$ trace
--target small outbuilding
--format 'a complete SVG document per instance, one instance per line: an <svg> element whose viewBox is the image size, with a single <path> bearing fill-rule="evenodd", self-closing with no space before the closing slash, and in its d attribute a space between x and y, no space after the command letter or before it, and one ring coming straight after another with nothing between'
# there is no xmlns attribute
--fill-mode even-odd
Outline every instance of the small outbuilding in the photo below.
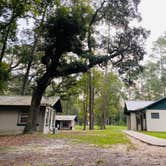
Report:
<svg viewBox="0 0 166 166"><path fill-rule="evenodd" d="M165 131L166 133L166 97L156 101L127 101L125 102L124 113L126 114L127 118L127 125L129 130L138 130L157 131Z"/></svg>
<svg viewBox="0 0 166 166"><path fill-rule="evenodd" d="M0 135L15 134L19 134L23 132L28 120L28 113L30 108L31 102L31 96L0 96ZM52 132L52 131L55 126L55 120L56 112L62 112L62 109L60 99L56 97L57 98L44 98L43 96L41 103L38 120L37 126L37 130L45 133Z"/></svg>
<svg viewBox="0 0 166 166"><path fill-rule="evenodd" d="M56 115L55 120L56 128L59 130L74 130L75 129L75 125L76 115Z"/></svg>

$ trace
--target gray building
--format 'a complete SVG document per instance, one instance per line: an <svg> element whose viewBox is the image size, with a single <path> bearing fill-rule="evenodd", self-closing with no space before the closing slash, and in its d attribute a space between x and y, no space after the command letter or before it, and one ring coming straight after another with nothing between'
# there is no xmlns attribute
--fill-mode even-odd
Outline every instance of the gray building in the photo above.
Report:
<svg viewBox="0 0 166 166"><path fill-rule="evenodd" d="M55 118L55 122L56 128L58 128L60 130L74 130L75 129L75 125L76 115L56 115Z"/></svg>
<svg viewBox="0 0 166 166"><path fill-rule="evenodd" d="M129 130L138 130L157 131L166 131L166 97L156 101L126 101L125 104L124 113L126 114L127 118L127 125Z"/></svg>
<svg viewBox="0 0 166 166"><path fill-rule="evenodd" d="M19 134L23 132L28 120L28 112L30 108L31 100L31 96L0 96L0 135L15 134ZM56 112L61 112L62 110L60 100L59 98L44 98L43 96L41 103L40 109L37 126L38 131L40 131L46 133L53 130L51 129L56 125L53 123L55 119Z"/></svg>

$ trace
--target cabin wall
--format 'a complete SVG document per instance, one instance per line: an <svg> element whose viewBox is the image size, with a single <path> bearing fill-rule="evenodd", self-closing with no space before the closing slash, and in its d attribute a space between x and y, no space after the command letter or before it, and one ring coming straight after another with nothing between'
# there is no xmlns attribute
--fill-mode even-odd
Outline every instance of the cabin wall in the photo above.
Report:
<svg viewBox="0 0 166 166"><path fill-rule="evenodd" d="M127 126L128 130L137 130L136 117L136 113L135 112L131 112L128 116L127 114Z"/></svg>
<svg viewBox="0 0 166 166"><path fill-rule="evenodd" d="M131 130L131 119L130 115L128 115L126 116L127 120L127 129L130 130Z"/></svg>
<svg viewBox="0 0 166 166"><path fill-rule="evenodd" d="M4 106L0 107L0 135L10 135L19 134L23 133L25 126L25 124L21 124L19 123L20 113L22 111L29 111L29 107L19 106L13 106L5 107L7 106ZM44 112L45 112L43 108L42 109L40 112L39 118L38 121L38 128L37 126L38 131L43 131L44 121L44 119L43 121L45 115Z"/></svg>
<svg viewBox="0 0 166 166"><path fill-rule="evenodd" d="M147 110L146 113L146 119L147 127L147 131L161 131L166 132L166 110ZM152 118L152 113L157 113L159 114L159 118Z"/></svg>
<svg viewBox="0 0 166 166"><path fill-rule="evenodd" d="M24 126L17 126L18 118L19 114L18 110L14 109L16 110L12 110L8 109L9 110L0 110L0 135L16 134L19 134L23 132L24 128Z"/></svg>
<svg viewBox="0 0 166 166"><path fill-rule="evenodd" d="M136 117L136 113L135 112L131 112L130 114L130 118L131 128L129 129L133 130L137 130Z"/></svg>

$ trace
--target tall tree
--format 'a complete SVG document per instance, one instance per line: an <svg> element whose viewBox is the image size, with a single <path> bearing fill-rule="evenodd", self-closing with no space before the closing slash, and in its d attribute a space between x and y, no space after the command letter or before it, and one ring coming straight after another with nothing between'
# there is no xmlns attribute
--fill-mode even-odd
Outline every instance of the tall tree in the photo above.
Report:
<svg viewBox="0 0 166 166"><path fill-rule="evenodd" d="M46 17L48 13L49 8L54 4L54 2L50 0L42 1L44 0L38 0L40 1L35 1L33 5L32 4L31 9L30 11L33 16L36 26L34 29L34 40L31 49L29 57L29 61L27 62L26 71L26 72L23 79L22 91L22 95L25 95L25 91L29 80L29 76L31 68L33 64L33 62L36 58L34 57L37 55L35 55L40 44L39 43L39 39L42 33L42 27L46 18Z"/></svg>
<svg viewBox="0 0 166 166"><path fill-rule="evenodd" d="M89 80L88 78L89 92L88 90L89 94L89 129L92 130L94 129L94 114L93 110L94 104L94 92L93 77L93 73L90 69L88 72Z"/></svg>
<svg viewBox="0 0 166 166"><path fill-rule="evenodd" d="M0 94L3 94L4 90L7 88L6 83L8 81L9 77L9 73L8 72L9 66L5 63L1 62L0 65Z"/></svg>
<svg viewBox="0 0 166 166"><path fill-rule="evenodd" d="M166 90L165 86L166 80L166 37L164 33L161 37L160 37L154 42L152 54L148 57L152 60L150 61L149 61L144 64L144 68L143 72L139 74L137 82L134 86L135 87L130 87L130 99L134 99L151 100L155 100L165 96L166 94Z"/></svg>
<svg viewBox="0 0 166 166"><path fill-rule="evenodd" d="M105 129L106 127L106 120L107 106L108 98L107 94L108 92L106 88L104 88L103 92L104 90L103 95L103 105L102 120L102 129ZM106 65L104 76L103 80L104 79L103 83L106 87L107 86L108 78L108 74L107 67Z"/></svg>
<svg viewBox="0 0 166 166"><path fill-rule="evenodd" d="M5 54L6 48L7 50L7 45L9 42L11 43L16 40L16 36L17 24L18 19L21 18L25 17L25 12L29 10L29 3L26 2L26 0L21 1L17 0L7 0L9 1L2 0L0 3L0 45L1 49L0 54L0 62L2 62L2 60Z"/></svg>
<svg viewBox="0 0 166 166"><path fill-rule="evenodd" d="M77 83L77 87L79 92L80 97L79 95L79 101L80 101L79 103L82 103L82 107L81 104L79 104L79 107L82 108L82 111L79 112L82 112L83 129L84 130L86 130L86 127L88 123L88 109L89 101L88 103L89 95L89 80L88 82L89 77L89 73L84 73L81 77ZM90 118L89 119L90 121Z"/></svg>
<svg viewBox="0 0 166 166"><path fill-rule="evenodd" d="M9 67L8 63L3 60L5 56L7 48L11 45L17 41L17 35L16 37L17 31L17 23L18 19L24 17L25 12L28 10L30 4L26 3L26 0L21 1L17 0L11 0L5 1L7 0L1 0L0 3L0 59L1 73L6 73L6 69L8 68L8 72L10 67ZM1 75L0 82L4 84L4 81L6 81L6 85L9 77L10 76L6 74L2 76ZM7 68L3 66L8 66ZM5 70L2 72L3 68ZM5 75L6 77L5 79L4 77ZM3 78L3 81L2 79Z"/></svg>
<svg viewBox="0 0 166 166"><path fill-rule="evenodd" d="M139 61L143 59L144 52L143 47L143 39L146 38L147 34L142 28L129 28L129 21L133 19L139 19L140 17L137 10L138 1L133 0L108 1L104 0L99 7L97 3L97 8L94 7L92 8L90 3L79 1L73 1L68 0L65 4L60 4L54 8L56 12L51 12L51 15L47 19L47 21L44 26L42 39L44 46L45 56L42 57L41 61L45 66L45 71L41 77L37 81L37 86L35 87L33 92L29 120L28 124L26 128L27 131L36 131L36 126L40 103L42 97L45 90L50 83L52 79L62 76L66 76L75 73L83 72L87 72L89 69L98 64L105 64L109 60L111 60L113 66L116 67L121 74L125 74L126 71L130 69L137 70L140 68ZM86 49L85 41L87 40L87 36L90 26L91 33L91 37L95 40L94 36L95 32L95 26L100 24L106 19L110 22L115 31L114 36L111 36L110 43L111 46L108 52L100 54L99 52L101 49L98 44L94 42L94 46L92 52ZM67 56L71 57L70 62L66 58ZM101 44L103 47L104 43Z"/></svg>
<svg viewBox="0 0 166 166"><path fill-rule="evenodd" d="M153 59L154 57L159 67L160 72L159 74L161 82L162 86L161 84L163 91L163 96L165 96L166 94L166 90L165 86L166 82L166 33L164 33L161 37L160 36L154 44L153 51Z"/></svg>
<svg viewBox="0 0 166 166"><path fill-rule="evenodd" d="M111 123L114 123L115 118L119 118L118 116L119 112L121 109L121 101L120 103L122 96L122 83L121 81L116 74L112 72L108 72L106 77L101 73L99 81L100 82L98 86L101 88L98 88L98 93L95 98L95 115L97 124L102 128L100 129L105 129L105 124L106 126L107 122L111 120L110 124ZM104 101L107 100L106 102Z"/></svg>

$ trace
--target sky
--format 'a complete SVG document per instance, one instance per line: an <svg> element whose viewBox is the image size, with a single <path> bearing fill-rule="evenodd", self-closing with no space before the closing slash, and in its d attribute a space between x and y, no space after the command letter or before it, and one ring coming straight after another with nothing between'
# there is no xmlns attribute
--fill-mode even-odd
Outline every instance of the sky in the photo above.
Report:
<svg viewBox="0 0 166 166"><path fill-rule="evenodd" d="M151 32L151 34L149 37L147 41L147 45L146 48L149 55L151 53L151 49L153 45L153 42L157 40L165 31L166 33L166 0L141 0L141 2L139 6L139 10L141 14L142 18L141 25L148 30L152 31Z"/></svg>

